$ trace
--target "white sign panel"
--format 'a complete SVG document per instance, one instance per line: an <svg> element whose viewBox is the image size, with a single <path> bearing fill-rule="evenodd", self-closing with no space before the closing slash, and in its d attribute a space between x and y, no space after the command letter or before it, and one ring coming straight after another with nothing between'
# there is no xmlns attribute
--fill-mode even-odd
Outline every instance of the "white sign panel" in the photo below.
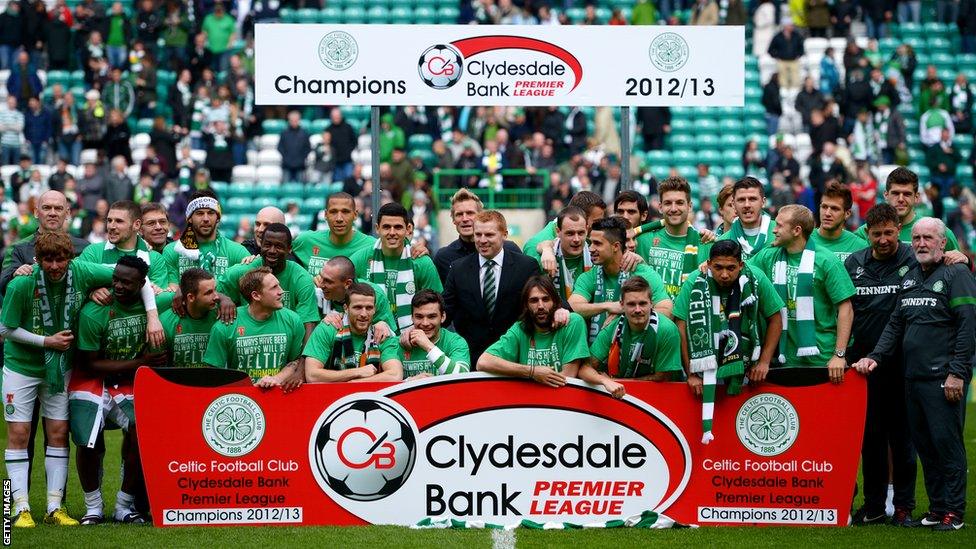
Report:
<svg viewBox="0 0 976 549"><path fill-rule="evenodd" d="M305 25L257 24L255 43L256 97L258 104L283 105L449 105L584 106L743 106L744 97L744 27L600 26L337 25Z"/></svg>

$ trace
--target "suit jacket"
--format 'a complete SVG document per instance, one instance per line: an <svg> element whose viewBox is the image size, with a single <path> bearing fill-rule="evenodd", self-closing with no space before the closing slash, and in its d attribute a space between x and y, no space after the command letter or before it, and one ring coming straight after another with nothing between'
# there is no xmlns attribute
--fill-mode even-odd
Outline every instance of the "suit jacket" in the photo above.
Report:
<svg viewBox="0 0 976 549"><path fill-rule="evenodd" d="M494 313L489 316L482 295L480 273L480 256L476 253L454 262L448 274L443 295L446 303L447 323L453 322L455 331L467 340L473 365L487 348L499 339L517 320L521 311L520 302L521 292L527 280L540 272L538 263L531 257L506 251L503 259Z"/></svg>

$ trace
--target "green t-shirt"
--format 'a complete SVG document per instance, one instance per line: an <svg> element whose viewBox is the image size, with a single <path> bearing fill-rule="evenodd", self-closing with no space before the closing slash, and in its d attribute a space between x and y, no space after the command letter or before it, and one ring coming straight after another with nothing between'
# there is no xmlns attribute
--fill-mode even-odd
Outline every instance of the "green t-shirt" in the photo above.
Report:
<svg viewBox="0 0 976 549"><path fill-rule="evenodd" d="M422 373L428 373L432 375L470 372L470 354L469 347L465 339L456 333L442 328L439 333L437 341L433 343L445 354L436 365L429 360L427 352L418 348L408 349L398 346L398 355L403 367L403 374L406 378Z"/></svg>
<svg viewBox="0 0 976 549"><path fill-rule="evenodd" d="M39 227L39 222L35 216L31 215L25 219L20 216L18 216L10 220L9 227L11 231L16 233L18 239L24 239L35 233Z"/></svg>
<svg viewBox="0 0 976 549"><path fill-rule="evenodd" d="M235 20L229 14L225 14L221 17L217 17L213 14L209 14L204 18L201 30L207 34L207 48L216 55L224 52L229 49L228 44L231 35L234 34L236 25Z"/></svg>
<svg viewBox="0 0 976 549"><path fill-rule="evenodd" d="M548 223L543 229L528 240L523 246L523 252L527 255L539 261L540 255L536 250L537 245L543 241L557 239L556 228L556 221L554 220Z"/></svg>
<svg viewBox="0 0 976 549"><path fill-rule="evenodd" d="M199 249L201 258L210 254L213 256L213 266L209 271L218 279L223 276L229 267L239 264L243 259L252 255L240 244L219 234L214 241L201 243ZM167 284L179 284L180 278L183 272L190 268L201 267L201 260L192 260L179 254L176 250L177 240L168 244L162 253L167 269Z"/></svg>
<svg viewBox="0 0 976 549"><path fill-rule="evenodd" d="M561 372L564 364L577 360L588 358L590 354L587 344L587 331L586 324L582 317L572 312L567 325L550 332L537 332L530 336L522 329L522 322L517 322L496 342L489 347L485 352L501 359L525 365L547 366Z"/></svg>
<svg viewBox="0 0 976 549"><path fill-rule="evenodd" d="M82 309L79 321L77 347L80 351L100 351L103 358L111 360L132 360L143 354L147 346L146 337L147 320L145 307L141 299L137 299L133 304L126 306L115 300L109 305L100 305L94 302L87 303Z"/></svg>
<svg viewBox="0 0 976 549"><path fill-rule="evenodd" d="M321 319L317 304L315 288L312 278L301 266L294 262L286 260L282 272L276 274L283 291L282 301L285 308L295 311L303 322L318 323ZM262 258L258 258L248 264L240 264L229 267L219 281L217 291L225 295L239 305L246 304L240 292L239 285L240 278L248 272L264 265Z"/></svg>
<svg viewBox="0 0 976 549"><path fill-rule="evenodd" d="M564 256L563 260L567 269L572 277L575 285L575 282L584 271L585 265L584 257L582 254L574 257L568 256ZM564 297L568 299L568 295L565 286L566 281L560 278L558 281L559 283L557 289L561 292ZM541 259L536 253L531 256L534 257L541 267ZM571 294L572 288L570 288L569 294Z"/></svg>
<svg viewBox="0 0 976 549"><path fill-rule="evenodd" d="M912 221L902 226L899 233L899 240L910 245L911 243L912 230L914 226L923 216L916 214ZM947 229L946 232L947 243L946 241L945 251L959 250L958 240L953 232ZM866 241L868 240L866 223L860 226L855 232L856 235L862 238Z"/></svg>
<svg viewBox="0 0 976 549"><path fill-rule="evenodd" d="M656 345L653 362L650 366L644 365L639 365L632 377L636 378L664 372L683 372L680 351L680 335L676 326L670 319L663 315L658 315L658 328L656 334ZM599 371L607 372L607 363L615 329L620 322L627 322L626 318L622 316L602 329L591 346L590 353L593 358L599 362ZM632 333L621 342L621 354L629 356L633 352L634 346L647 336L649 331L645 330L638 333ZM623 359L620 365L623 378Z"/></svg>
<svg viewBox="0 0 976 549"><path fill-rule="evenodd" d="M796 289L800 260L803 253L789 254L787 262L787 311L788 325L786 359L786 366L808 366L825 367L833 355L836 345L838 305L856 294L856 290L842 262L832 253L825 249L817 248L814 262L813 285L814 318L817 344L821 354L815 356L797 357L796 353L798 346L798 326L796 320ZM749 263L770 276L781 251L778 247L761 250Z"/></svg>
<svg viewBox="0 0 976 549"><path fill-rule="evenodd" d="M852 232L844 230L839 238L833 239L828 239L821 235L818 229L813 231L811 238L819 248L823 248L835 254L842 263L852 254L869 246L868 242L863 238Z"/></svg>
<svg viewBox="0 0 976 549"><path fill-rule="evenodd" d="M180 317L171 309L164 312L160 317L160 321L163 327L166 339L166 346L170 353L170 366L175 367L205 367L204 357L212 328L217 320L217 309L211 310L203 319L194 319L189 316Z"/></svg>
<svg viewBox="0 0 976 549"><path fill-rule="evenodd" d="M36 264L32 275L14 277L8 286L0 313L0 322L11 330L22 328L32 333L40 335L45 334L42 316L41 300L36 291L35 275L41 268ZM111 284L113 269L103 265L74 260L68 264L72 274L73 296L68 314L70 318L64 325L73 328L78 315L91 291ZM44 356L43 348L7 340L4 345L4 366L22 375L40 378L45 377ZM60 325L63 313L66 288L66 277L58 283L48 283L47 286L54 326ZM72 361L67 361L70 367Z"/></svg>
<svg viewBox="0 0 976 549"><path fill-rule="evenodd" d="M283 365L300 357L305 331L304 326L296 313L284 308L277 310L266 320L258 321L251 316L247 306L238 307L236 320L229 325L217 321L212 328L203 361L208 366L245 371L255 383L264 376L277 374Z"/></svg>
<svg viewBox="0 0 976 549"><path fill-rule="evenodd" d="M638 236L638 252L660 276L664 284L668 295L672 300L677 295L681 287L684 270L684 259L685 237L678 237L670 235L666 229L662 229ZM711 244L702 245L699 241L695 271L702 262L707 261ZM642 253L641 244L650 246Z"/></svg>
<svg viewBox="0 0 976 549"><path fill-rule="evenodd" d="M389 258L384 256L385 280L376 280L371 278L369 270L371 260L373 256L373 248L366 248L359 251L350 258L356 270L356 274L358 278L374 282L385 289L391 312L394 317L410 315L410 308L407 304L408 311L398 311L396 305L396 289L397 273L396 268L399 262L399 257ZM429 255L412 260L414 280L413 289L408 285L405 292L412 295L421 290L429 289L439 293L443 292L443 286L433 262ZM395 321L390 327L399 335L399 327Z"/></svg>
<svg viewBox="0 0 976 549"><path fill-rule="evenodd" d="M770 247L775 239L775 236L773 232L776 225L775 220L771 218L768 231L763 249ZM758 227L755 235L751 235L746 234L744 238L750 246L755 246L759 236ZM731 230L722 234L718 237L718 240L734 240L732 231ZM743 261L747 261L758 252L754 252L753 254L747 254L745 250L743 250Z"/></svg>
<svg viewBox="0 0 976 549"><path fill-rule="evenodd" d="M138 250L122 250L116 247L106 250L107 242L87 246L79 256L79 260L103 264L114 267L120 257L125 256L138 256ZM168 270L161 254L153 250L148 250L149 268L148 278L152 283L161 288L166 288L168 284ZM145 261L146 257L140 257Z"/></svg>
<svg viewBox="0 0 976 549"><path fill-rule="evenodd" d="M328 367L330 363L333 347L338 330L333 326L323 322L316 327L305 346L301 355L316 359ZM381 364L389 360L398 360L399 356L398 351L399 343L397 337L388 337L383 342L378 344ZM365 334L361 335L350 333L353 346L355 363L358 364L365 347ZM348 369L346 364L337 364L340 369Z"/></svg>
<svg viewBox="0 0 976 549"><path fill-rule="evenodd" d="M362 249L374 247L376 239L357 230L353 230L352 237L349 243L341 245L336 245L331 241L329 230L323 231L309 231L303 232L293 241L293 253L306 268L313 277L319 275L322 267L331 258L341 256L350 257Z"/></svg>
<svg viewBox="0 0 976 549"><path fill-rule="evenodd" d="M656 304L669 298L660 275L648 265L639 264L630 276L640 276L648 282L652 291L652 301ZM582 274L577 278L573 293L580 295L589 301L593 302L596 286L596 276L599 270L594 268ZM620 296L618 292L619 288L618 275L608 276L604 275L604 298L602 302L618 301Z"/></svg>
<svg viewBox="0 0 976 549"><path fill-rule="evenodd" d="M784 305L782 300L767 276L757 269L749 269L755 282L756 294L759 304L759 315L764 319L779 313ZM697 279L703 275L699 272L689 276L674 301L673 317L687 322L692 292ZM719 294L722 310L724 311L729 292L727 291ZM719 327L722 331L727 328L727 322L723 318L723 326Z"/></svg>

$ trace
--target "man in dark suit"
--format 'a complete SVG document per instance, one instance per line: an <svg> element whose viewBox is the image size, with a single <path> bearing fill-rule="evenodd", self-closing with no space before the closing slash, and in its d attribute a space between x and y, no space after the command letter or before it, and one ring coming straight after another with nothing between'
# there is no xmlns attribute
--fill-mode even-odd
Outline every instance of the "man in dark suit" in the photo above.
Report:
<svg viewBox="0 0 976 549"><path fill-rule="evenodd" d="M455 331L468 341L472 363L476 363L481 354L513 325L520 313L520 296L525 283L531 276L539 273L538 263L530 257L508 251L503 245L508 235L506 219L499 211L489 210L478 214L474 222L474 241L477 253L458 260L451 266L445 285L444 294L448 322L453 322Z"/></svg>
<svg viewBox="0 0 976 549"><path fill-rule="evenodd" d="M446 246L440 247L433 259L442 283L446 283L449 271L454 263L465 257L476 254L476 250L474 238L474 218L483 211L483 204L479 197L466 188L462 188L453 195L451 201L451 217L459 235L458 239ZM504 244L504 251L521 254L521 249L513 242L506 240Z"/></svg>

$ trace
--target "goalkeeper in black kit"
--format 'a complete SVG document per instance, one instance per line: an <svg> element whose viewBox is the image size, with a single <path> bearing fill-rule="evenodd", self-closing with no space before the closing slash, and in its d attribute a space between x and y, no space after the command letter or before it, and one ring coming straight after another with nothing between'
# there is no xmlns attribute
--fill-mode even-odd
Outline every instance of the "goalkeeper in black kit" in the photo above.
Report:
<svg viewBox="0 0 976 549"><path fill-rule="evenodd" d="M967 464L963 435L966 408L965 399L972 375L974 354L976 350L976 282L966 266L961 264L947 265L944 261L946 236L944 224L939 219L923 218L912 228L912 247L919 265L905 274L894 312L874 350L854 365L859 372L868 373L878 368L891 368L900 343L905 366L905 391L909 431L921 462L930 505L928 513L911 525L929 527L941 531L955 531L962 528L965 509Z"/></svg>

